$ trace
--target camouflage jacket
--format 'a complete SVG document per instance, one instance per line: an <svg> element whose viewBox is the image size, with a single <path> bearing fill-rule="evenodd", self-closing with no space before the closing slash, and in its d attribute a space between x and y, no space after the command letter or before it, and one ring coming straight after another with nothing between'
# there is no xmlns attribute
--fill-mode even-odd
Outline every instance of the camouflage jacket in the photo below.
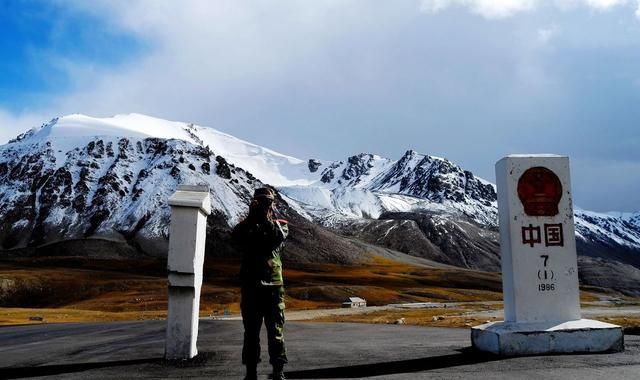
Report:
<svg viewBox="0 0 640 380"><path fill-rule="evenodd" d="M253 220L245 219L233 228L232 241L242 252L241 280L243 285L253 285L276 286L283 285L282 262L280 257L284 242L288 235L288 226L285 220L271 220L267 219Z"/></svg>

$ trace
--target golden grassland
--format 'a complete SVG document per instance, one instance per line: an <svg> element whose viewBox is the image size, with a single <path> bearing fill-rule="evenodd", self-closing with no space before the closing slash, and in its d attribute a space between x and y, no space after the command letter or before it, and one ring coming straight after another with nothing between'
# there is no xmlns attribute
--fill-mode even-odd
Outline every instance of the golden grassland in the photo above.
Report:
<svg viewBox="0 0 640 380"><path fill-rule="evenodd" d="M445 308L436 308L405 310L396 309L376 311L359 314L335 316L335 315L316 318L313 320L320 322L344 322L359 323L392 324L402 323L403 324L436 327L443 327L466 328L486 323L502 320L502 317L492 316L482 316L483 312L502 309L502 304L496 305L482 305L474 304ZM634 316L627 317L599 317L593 318L601 321L618 325L624 327L626 332L640 333L640 317Z"/></svg>
<svg viewBox="0 0 640 380"><path fill-rule="evenodd" d="M317 318L313 321L330 322L349 322L362 323L389 324L400 323L405 324L438 327L466 327L478 325L486 322L499 320L497 317L488 317L482 318L472 315L475 312L502 309L502 305L479 305L475 304L444 308L435 308L400 310L396 309L376 311L368 313L354 315L336 316L330 316Z"/></svg>
<svg viewBox="0 0 640 380"><path fill-rule="evenodd" d="M0 262L0 325L42 323L137 320L166 318L167 302L166 262L158 260L102 260L71 257L18 259ZM287 310L299 310L338 307L348 296L358 296L366 299L369 306L397 303L429 302L502 301L501 282L498 274L459 269L446 269L415 266L386 259L376 259L372 263L350 266L331 264L301 264L285 267ZM391 310L337 317L326 317L321 320L378 323L393 323L401 318L408 324L455 327L462 327L491 320L472 316L473 312L501 308L501 305L477 305L443 309ZM239 313L240 285L237 275L240 263L233 259L206 258L204 272L204 281L201 297L201 316L212 316ZM584 302L598 300L598 295L583 291L580 298ZM623 325L640 325L638 321L627 319Z"/></svg>

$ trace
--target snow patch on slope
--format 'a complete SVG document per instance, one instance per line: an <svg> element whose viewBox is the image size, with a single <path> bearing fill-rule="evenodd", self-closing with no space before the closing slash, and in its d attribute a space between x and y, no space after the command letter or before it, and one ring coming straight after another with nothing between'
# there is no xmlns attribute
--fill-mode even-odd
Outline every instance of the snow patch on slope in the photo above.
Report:
<svg viewBox="0 0 640 380"><path fill-rule="evenodd" d="M252 176L240 177L233 173L247 171L261 181L277 187L291 206L306 218L319 220L330 225L332 221L377 218L384 212L434 212L468 217L486 226L497 227L497 203L495 199L495 185L464 170L444 158L423 155L409 150L397 161L370 154L362 153L337 162L307 161L285 155L210 128L181 122L169 121L138 114L120 115L109 118L95 118L76 114L55 119L39 128L27 132L0 149L7 168L33 151L43 152L44 162L41 170L48 170L51 176L61 169L68 171L73 184L79 183L81 168L93 165L88 183L95 182L88 193L85 206L89 207L98 190L97 181L110 175L120 179L134 176L149 168L162 169L152 178L144 179L139 185L141 197L124 206L114 209L109 221L130 225L155 210L178 183L208 183L212 190L214 207L229 218L230 223L235 223L246 210L246 196L254 185ZM580 210L576 212L576 234L585 239L601 239L632 246L640 246L640 213L596 213ZM111 147L117 157L121 150L118 145L124 138L131 143L129 155L137 157L124 163L101 153L87 152L87 147L98 142ZM47 222L74 225L82 221L61 209L52 209L47 216ZM147 152L149 139L168 141L173 158ZM29 197L30 190L16 184L3 190L0 201ZM213 156L214 160L201 160L197 154L183 164L180 151L187 150L196 145ZM227 169L231 175L224 180L216 173L216 158L221 158L232 165ZM133 185L121 182L121 190L128 194L135 190ZM27 219L15 219L15 226L24 226L30 223ZM38 209L41 193L37 190L34 207ZM169 176L170 168L178 168L179 174ZM206 174L201 167L205 162L211 166ZM159 225L154 233L165 233ZM62 196L65 190L59 189L56 194ZM161 223L159 219L147 223Z"/></svg>
<svg viewBox="0 0 640 380"><path fill-rule="evenodd" d="M331 209L335 208L332 199L332 192L328 189L317 186L303 186L298 185L294 186L289 186L279 187L278 190L287 195L291 199L293 199L302 204L309 207Z"/></svg>
<svg viewBox="0 0 640 380"><path fill-rule="evenodd" d="M31 139L36 140L72 139L79 137L91 138L98 137L123 137L144 139L150 137L166 139L178 139L190 142L196 143L184 129L186 123L169 121L144 115L135 114L119 115L109 118L95 118L79 114L68 115L60 118L54 123L49 123L32 135Z"/></svg>
<svg viewBox="0 0 640 380"><path fill-rule="evenodd" d="M610 241L620 245L632 247L640 247L640 230L638 225L633 222L633 213L621 216L613 216L620 213L600 213L579 209L574 211L575 217L576 229L577 235L586 240L592 240L604 242Z"/></svg>
<svg viewBox="0 0 640 380"><path fill-rule="evenodd" d="M209 145L218 154L223 156L231 163L248 171L257 177L263 182L275 186L308 186L317 180L310 172L305 161L290 156L284 155L274 151L207 127L196 127L197 133L205 145Z"/></svg>

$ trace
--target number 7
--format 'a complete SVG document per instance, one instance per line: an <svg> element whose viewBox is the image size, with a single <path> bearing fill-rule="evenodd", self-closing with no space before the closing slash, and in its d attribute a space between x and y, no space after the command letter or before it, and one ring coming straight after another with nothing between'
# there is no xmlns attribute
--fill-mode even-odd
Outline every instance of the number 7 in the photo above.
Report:
<svg viewBox="0 0 640 380"><path fill-rule="evenodd" d="M547 266L548 258L549 260L549 255L542 255L539 257L543 258L543 264L545 268Z"/></svg>

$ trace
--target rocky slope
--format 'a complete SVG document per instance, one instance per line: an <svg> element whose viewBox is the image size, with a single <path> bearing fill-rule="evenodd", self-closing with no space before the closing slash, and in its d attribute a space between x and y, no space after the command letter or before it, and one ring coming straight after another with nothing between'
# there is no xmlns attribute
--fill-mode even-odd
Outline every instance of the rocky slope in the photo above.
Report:
<svg viewBox="0 0 640 380"><path fill-rule="evenodd" d="M466 217L486 226L495 226L497 222L497 198L494 186L445 159L416 153L410 149L399 159L395 161L370 154L361 154L350 157L343 161L326 163L316 160L309 160L310 167L316 170L317 176L311 184L300 186L279 185L280 190L299 204L307 214L324 224L330 226L341 219L366 218L378 218L383 212L400 212L423 211L445 212L452 215Z"/></svg>
<svg viewBox="0 0 640 380"><path fill-rule="evenodd" d="M230 163L202 141L193 125L173 122L165 131L155 129L158 123L165 127L168 122L139 115L102 120L73 115L54 120L38 129L30 131L0 148L0 244L6 255L57 252L71 249L85 255L109 255L115 252L133 254L137 252L157 256L166 255L170 210L166 201L178 184L208 184L211 190L213 214L209 219L209 250L219 255L233 255L228 239L229 229L243 217L253 190L264 185L249 172ZM281 199L280 212L291 220L295 238L290 242L289 259L298 262L314 261L353 262L367 258L364 250L300 216ZM84 244L77 243L77 239L100 239L101 243L90 249ZM114 243L104 247L105 240Z"/></svg>
<svg viewBox="0 0 640 380"><path fill-rule="evenodd" d="M54 120L37 131L24 135L4 146L0 152L0 196L1 212L0 241L4 249L40 245L66 239L88 237L134 239L144 251L153 252L164 249L158 238L166 238L168 214L166 200L175 190L176 185L181 182L210 184L216 211L231 219L237 219L255 179L243 170L231 167L207 147L183 140L125 135L67 136L57 132L56 128L65 129L70 120Z"/></svg>
<svg viewBox="0 0 640 380"><path fill-rule="evenodd" d="M117 248L104 248L99 251L162 256L166 251L169 217L168 198L179 184L206 184L210 186L214 213L209 219L209 252L219 255L235 255L228 243L228 231L244 214L253 189L266 183L277 187L280 194L280 212L291 219L294 232L288 249L290 261L350 263L368 259L373 251L451 265L493 271L499 270L496 187L445 159L408 151L396 161L371 154L359 154L340 161L303 160L281 154L212 129L133 114L100 119L77 115L62 117L23 134L0 148L0 245L5 255L45 252L47 247L60 251L60 243L88 255L86 244L76 242L96 238L113 243ZM640 269L640 213L613 215L580 210L575 212L578 247L582 265L586 266L584 279L600 286L615 282L615 277L603 275L596 268L604 260L610 268L624 266L626 272Z"/></svg>
<svg viewBox="0 0 640 380"><path fill-rule="evenodd" d="M372 244L385 247L411 255L458 267L496 272L500 271L499 244L499 236L496 230L486 228L467 218L455 217L443 213L385 212L376 220L367 220L363 219L345 222L336 227L343 235L352 236Z"/></svg>

